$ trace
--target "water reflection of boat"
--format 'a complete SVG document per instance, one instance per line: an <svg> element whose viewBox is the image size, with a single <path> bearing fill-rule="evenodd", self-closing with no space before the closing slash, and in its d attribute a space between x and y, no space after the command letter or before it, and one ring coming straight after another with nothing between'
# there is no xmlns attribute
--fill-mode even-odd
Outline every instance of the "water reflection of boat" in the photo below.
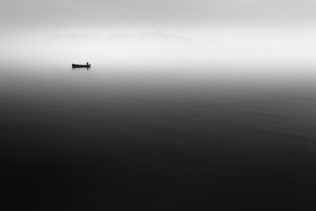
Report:
<svg viewBox="0 0 316 211"><path fill-rule="evenodd" d="M88 62L85 64L72 64L72 68L91 68L91 64L89 64Z"/></svg>

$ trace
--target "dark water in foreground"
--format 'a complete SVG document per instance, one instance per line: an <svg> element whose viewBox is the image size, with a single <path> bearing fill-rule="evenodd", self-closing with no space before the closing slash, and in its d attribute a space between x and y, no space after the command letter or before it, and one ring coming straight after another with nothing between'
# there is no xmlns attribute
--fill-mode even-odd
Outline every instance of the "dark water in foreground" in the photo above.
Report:
<svg viewBox="0 0 316 211"><path fill-rule="evenodd" d="M171 73L151 74L114 73L105 69L77 70L66 69L41 71L14 69L13 74L3 74L0 87L1 105L0 109L2 186L12 210L30 209L37 210L128 210L134 208L141 210L181 210L185 208L193 210L232 210L237 208L255 210L313 210L316 206L315 200L316 180L316 132L315 128L316 116L316 88L305 83L280 83L276 80L273 85L264 82L251 84L214 79L210 75L202 77L181 77Z"/></svg>

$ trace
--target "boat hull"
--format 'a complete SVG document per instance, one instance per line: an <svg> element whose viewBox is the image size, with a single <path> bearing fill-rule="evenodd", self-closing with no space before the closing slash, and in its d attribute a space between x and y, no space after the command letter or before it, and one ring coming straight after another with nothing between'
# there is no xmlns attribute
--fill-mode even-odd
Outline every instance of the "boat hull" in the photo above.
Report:
<svg viewBox="0 0 316 211"><path fill-rule="evenodd" d="M72 68L91 68L91 64L87 65L73 64L72 63Z"/></svg>

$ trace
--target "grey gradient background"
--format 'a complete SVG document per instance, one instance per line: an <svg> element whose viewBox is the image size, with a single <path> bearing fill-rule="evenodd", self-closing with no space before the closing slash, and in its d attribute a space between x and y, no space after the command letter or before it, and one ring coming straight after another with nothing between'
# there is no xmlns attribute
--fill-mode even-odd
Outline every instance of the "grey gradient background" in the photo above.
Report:
<svg viewBox="0 0 316 211"><path fill-rule="evenodd" d="M0 187L5 196L4 201L14 210L118 210L201 210L315 210L316 176L315 166L316 154L315 110L316 106L316 1L308 0L146 0L88 0L53 1L43 0L0 0L0 161L1 171ZM91 69L71 69L71 63L84 63L88 61L93 65Z"/></svg>

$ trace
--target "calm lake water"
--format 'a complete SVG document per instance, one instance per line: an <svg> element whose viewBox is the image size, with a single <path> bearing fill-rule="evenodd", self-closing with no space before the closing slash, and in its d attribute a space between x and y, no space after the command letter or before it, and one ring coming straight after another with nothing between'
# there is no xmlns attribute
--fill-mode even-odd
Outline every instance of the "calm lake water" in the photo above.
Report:
<svg viewBox="0 0 316 211"><path fill-rule="evenodd" d="M25 66L8 66L1 70L0 91L1 160L4 179L2 181L7 196L16 210L28 208L44 210L128 210L135 208L143 210L180 210L184 208L199 210L229 210L238 208L258 210L293 208L299 210L311 210L315 206L316 174L315 168L316 160L316 77L308 71L297 70L297 74L269 74L232 74L228 71L214 68L194 69L196 67L174 68L129 69L102 66L89 69L72 69L67 66L47 67Z"/></svg>

